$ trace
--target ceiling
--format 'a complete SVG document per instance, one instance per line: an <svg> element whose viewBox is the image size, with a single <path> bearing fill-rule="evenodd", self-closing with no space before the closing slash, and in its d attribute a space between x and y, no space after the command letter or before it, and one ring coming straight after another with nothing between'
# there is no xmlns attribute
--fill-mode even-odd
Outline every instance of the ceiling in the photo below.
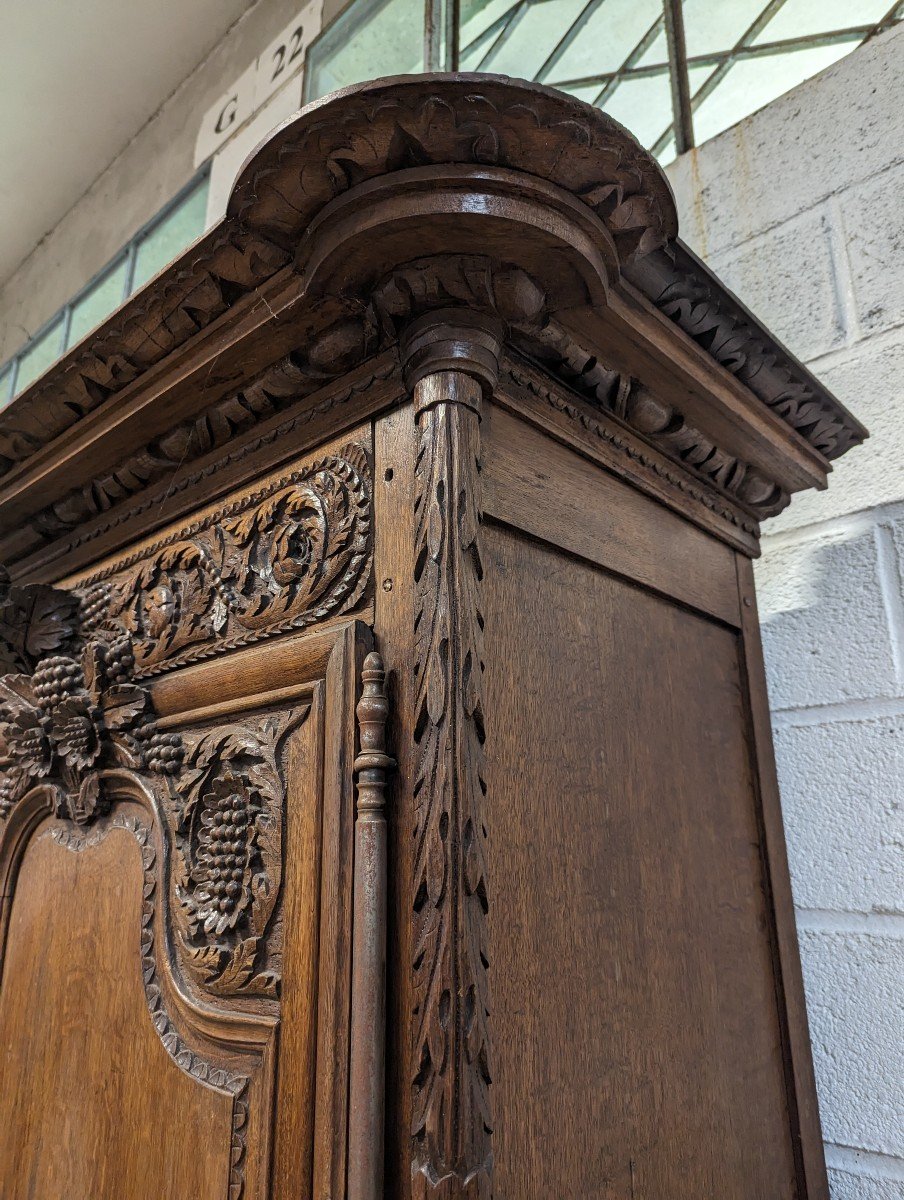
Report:
<svg viewBox="0 0 904 1200"><path fill-rule="evenodd" d="M0 0L0 283L6 280L42 237L51 229L254 0L39 0Z"/></svg>

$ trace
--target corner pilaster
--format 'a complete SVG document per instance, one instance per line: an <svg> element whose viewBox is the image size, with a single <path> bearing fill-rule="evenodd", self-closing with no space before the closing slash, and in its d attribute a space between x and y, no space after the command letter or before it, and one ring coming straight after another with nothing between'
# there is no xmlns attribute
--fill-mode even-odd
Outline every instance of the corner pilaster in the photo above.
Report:
<svg viewBox="0 0 904 1200"><path fill-rule="evenodd" d="M480 423L482 405L497 379L502 329L497 319L460 310L441 310L426 314L407 329L401 343L406 380L412 391L418 431L416 472L414 585L415 591L415 816L412 949L413 997L411 1060L412 1112L412 1197L487 1200L492 1196L492 1083L489 1019L485 797L481 569Z"/></svg>

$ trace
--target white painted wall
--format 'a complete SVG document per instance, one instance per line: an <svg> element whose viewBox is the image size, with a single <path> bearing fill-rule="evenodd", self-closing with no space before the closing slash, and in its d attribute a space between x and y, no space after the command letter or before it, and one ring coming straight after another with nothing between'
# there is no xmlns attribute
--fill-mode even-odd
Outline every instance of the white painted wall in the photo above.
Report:
<svg viewBox="0 0 904 1200"><path fill-rule="evenodd" d="M306 0L257 0L152 115L119 155L82 195L72 195L70 210L40 242L8 279L0 281L0 364L4 363L63 305L115 256L124 244L193 178L195 142L203 115L300 12ZM302 93L298 75L221 149L211 164L211 198L207 215L210 224L222 214L232 182L245 157L265 134L299 107ZM324 20L331 20L347 0L324 0ZM72 137L88 136L75 124Z"/></svg>
<svg viewBox="0 0 904 1200"><path fill-rule="evenodd" d="M775 736L823 1124L833 1200L902 1200L904 1196L904 561L904 27L897 27L714 140L675 162L668 172L677 196L683 236L765 322L870 428L872 438L835 467L827 494L807 493L767 526L757 574Z"/></svg>

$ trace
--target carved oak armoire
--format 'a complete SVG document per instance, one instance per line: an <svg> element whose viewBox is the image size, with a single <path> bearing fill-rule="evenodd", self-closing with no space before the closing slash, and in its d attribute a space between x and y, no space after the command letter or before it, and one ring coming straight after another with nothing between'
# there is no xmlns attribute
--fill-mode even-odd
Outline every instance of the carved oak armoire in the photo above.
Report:
<svg viewBox="0 0 904 1200"><path fill-rule="evenodd" d="M866 436L862 428L678 240L674 200L657 162L607 115L557 91L491 76L426 76L367 83L313 104L269 138L241 170L224 219L0 414L2 981L0 985L0 1195L9 1200L825 1200L827 1192L751 573L760 524L800 489L824 486L831 462Z"/></svg>

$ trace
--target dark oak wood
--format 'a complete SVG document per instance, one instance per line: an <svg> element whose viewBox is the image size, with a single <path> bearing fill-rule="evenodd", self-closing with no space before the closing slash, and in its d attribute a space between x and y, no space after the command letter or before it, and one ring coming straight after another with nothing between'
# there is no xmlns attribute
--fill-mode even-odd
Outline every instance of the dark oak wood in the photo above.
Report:
<svg viewBox="0 0 904 1200"><path fill-rule="evenodd" d="M553 1196L629 1200L828 1200L750 565L762 521L828 477L832 460L861 441L866 431L680 243L672 195L655 160L603 113L552 90L490 76L423 76L377 81L314 104L275 133L242 170L224 221L0 414L0 669L0 1193L25 1200L140 1200L157 1196L244 1200L533 1200Z"/></svg>

